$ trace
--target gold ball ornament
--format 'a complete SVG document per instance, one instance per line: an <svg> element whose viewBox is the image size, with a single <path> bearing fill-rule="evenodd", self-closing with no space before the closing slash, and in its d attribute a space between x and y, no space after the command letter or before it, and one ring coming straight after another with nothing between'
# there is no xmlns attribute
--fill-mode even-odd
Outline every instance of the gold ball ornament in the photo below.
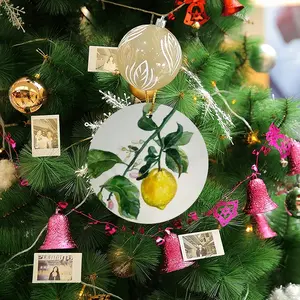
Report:
<svg viewBox="0 0 300 300"><path fill-rule="evenodd" d="M146 90L141 90L137 88L132 85L129 85L130 90L132 95L139 99L141 101L151 101L153 99L156 92L155 90L145 91Z"/></svg>
<svg viewBox="0 0 300 300"><path fill-rule="evenodd" d="M118 68L121 74L128 83L141 90L146 91L158 90L171 82L176 76L181 68L182 60L182 51L179 43L175 36L170 31L163 27L156 25L151 24L147 25L142 25L134 28L125 35L118 46L117 59Z"/></svg>
<svg viewBox="0 0 300 300"><path fill-rule="evenodd" d="M45 89L43 85L35 79L31 79L28 77L22 77L14 83L11 87L9 91L9 98L12 105L15 109L22 113L27 114L35 112L40 109L40 108L45 102L47 98L47 94Z"/></svg>
<svg viewBox="0 0 300 300"><path fill-rule="evenodd" d="M109 255L109 259L111 263L113 273L118 277L123 278L128 278L134 276L133 265L133 259L127 255L123 249L119 248L112 250L110 254Z"/></svg>

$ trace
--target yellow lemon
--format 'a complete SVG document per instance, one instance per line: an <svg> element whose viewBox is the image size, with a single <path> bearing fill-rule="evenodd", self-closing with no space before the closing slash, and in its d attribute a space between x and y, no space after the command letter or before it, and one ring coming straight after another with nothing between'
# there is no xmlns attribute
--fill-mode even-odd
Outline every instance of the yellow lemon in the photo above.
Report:
<svg viewBox="0 0 300 300"><path fill-rule="evenodd" d="M166 207L169 202L173 199L177 191L177 183L175 178L170 172L165 169L160 170L157 168L152 170L146 178L142 181L141 190L142 196L145 202L150 206L156 207L162 210Z"/></svg>

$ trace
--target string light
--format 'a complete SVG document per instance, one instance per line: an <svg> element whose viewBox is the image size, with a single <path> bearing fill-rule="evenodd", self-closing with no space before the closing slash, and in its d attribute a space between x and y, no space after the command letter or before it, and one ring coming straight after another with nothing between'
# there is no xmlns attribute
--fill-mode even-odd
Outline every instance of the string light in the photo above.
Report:
<svg viewBox="0 0 300 300"><path fill-rule="evenodd" d="M249 233L253 232L253 226L252 225L248 225L246 228L246 232Z"/></svg>

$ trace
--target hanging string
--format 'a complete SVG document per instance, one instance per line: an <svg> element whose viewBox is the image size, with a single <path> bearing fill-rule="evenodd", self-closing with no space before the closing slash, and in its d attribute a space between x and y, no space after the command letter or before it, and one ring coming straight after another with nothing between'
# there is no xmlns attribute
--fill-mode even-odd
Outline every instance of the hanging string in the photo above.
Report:
<svg viewBox="0 0 300 300"><path fill-rule="evenodd" d="M101 0L102 6L104 10L105 8L105 3L107 3L113 5L122 7L133 10L138 11L140 11L149 14L154 15L160 17L167 17L168 15L173 13L177 11L182 8L182 7L186 5L186 3L184 3L167 13L165 13L163 14L152 11L150 11L143 9L126 5L118 3L113 2L108 0Z"/></svg>

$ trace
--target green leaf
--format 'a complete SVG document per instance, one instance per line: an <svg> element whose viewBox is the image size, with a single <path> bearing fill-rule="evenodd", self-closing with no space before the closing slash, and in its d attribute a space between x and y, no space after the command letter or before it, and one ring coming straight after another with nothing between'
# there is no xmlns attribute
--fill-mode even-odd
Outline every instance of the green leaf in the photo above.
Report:
<svg viewBox="0 0 300 300"><path fill-rule="evenodd" d="M156 124L152 119L152 118L144 114L138 122L138 127L142 129L143 130L148 131L152 131L156 129L157 129L158 126Z"/></svg>
<svg viewBox="0 0 300 300"><path fill-rule="evenodd" d="M177 173L179 173L179 177L182 173L187 173L189 163L188 158L186 154L183 150L176 148L178 149L171 148L166 151L166 164L168 168ZM179 169L178 165L174 159L177 157L177 161L178 163L178 154L174 152L174 155L172 156L173 153L169 150L175 150L179 153L180 157L180 167Z"/></svg>
<svg viewBox="0 0 300 300"><path fill-rule="evenodd" d="M187 155L183 150L179 149L177 149L179 152L181 159L182 173L187 173L188 168L189 164L188 156Z"/></svg>
<svg viewBox="0 0 300 300"><path fill-rule="evenodd" d="M122 164L123 162L118 156L113 153L105 151L99 150L90 150L88 156L88 167L89 173L93 178L97 178L98 177L106 171L112 168L115 164L120 163Z"/></svg>
<svg viewBox="0 0 300 300"><path fill-rule="evenodd" d="M104 185L105 189L114 194L118 202L119 208L119 212L122 216L133 219L136 219L138 215L140 210L139 191L138 189L130 180L123 176L117 175L107 181Z"/></svg>
<svg viewBox="0 0 300 300"><path fill-rule="evenodd" d="M178 141L176 144L176 146L181 146L185 145L189 143L192 137L193 133L191 132L190 132L187 131L183 132L182 136Z"/></svg>
<svg viewBox="0 0 300 300"><path fill-rule="evenodd" d="M137 180L141 180L147 177L149 173L150 167L151 169L152 162L147 161L146 165L142 166L139 171L139 178L138 176Z"/></svg>
<svg viewBox="0 0 300 300"><path fill-rule="evenodd" d="M144 115L148 115L150 112L150 110L153 114L156 111L159 106L160 105L156 103L155 102L154 107L152 103L146 103L143 108L143 113Z"/></svg>
<svg viewBox="0 0 300 300"><path fill-rule="evenodd" d="M181 138L183 134L183 129L182 125L181 125L177 123L178 126L177 131L169 134L164 138L164 145L165 149L169 148L175 145Z"/></svg>
<svg viewBox="0 0 300 300"><path fill-rule="evenodd" d="M169 148L171 149L166 150L166 164L168 168L175 172L179 174L178 176L179 178L182 172L182 164L180 154L178 150L173 148Z"/></svg>
<svg viewBox="0 0 300 300"><path fill-rule="evenodd" d="M152 157L156 157L157 151L155 147L154 146L150 146L148 149L148 155Z"/></svg>

